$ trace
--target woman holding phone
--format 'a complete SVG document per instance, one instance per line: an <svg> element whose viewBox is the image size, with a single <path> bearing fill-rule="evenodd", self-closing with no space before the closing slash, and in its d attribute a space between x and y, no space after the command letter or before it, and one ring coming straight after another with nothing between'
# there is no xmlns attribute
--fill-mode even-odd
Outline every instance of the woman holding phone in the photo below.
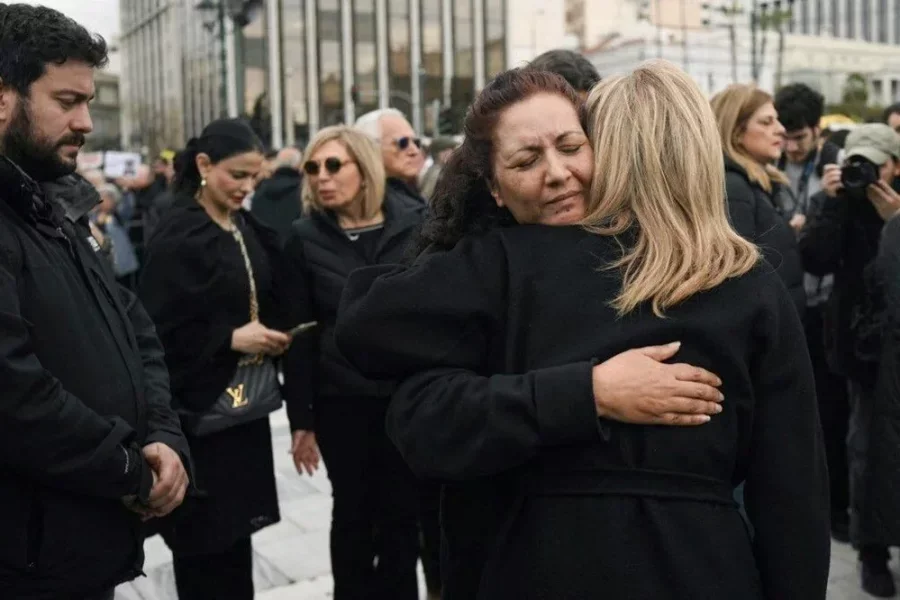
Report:
<svg viewBox="0 0 900 600"><path fill-rule="evenodd" d="M283 260L276 234L240 207L263 163L262 144L247 124L237 120L217 120L207 126L199 138L192 139L178 161L174 189L176 200L157 226L148 246L147 260L140 286L140 296L157 326L171 378L171 391L193 454L195 493L160 528L173 553L176 584L180 600L223 598L246 600L253 598L251 534L279 521L268 411L280 408L282 396L274 363L292 343L288 330L308 320L302 304L282 301L296 297L283 273ZM313 445L301 455L307 470L314 468L318 459ZM238 410L239 414L222 414L223 398L225 407ZM260 405L263 396L272 400ZM292 342L300 344L302 334Z"/></svg>
<svg viewBox="0 0 900 600"><path fill-rule="evenodd" d="M302 452L312 426L308 416L311 404L315 418L315 433L333 488L334 503L331 537L331 554L336 600L370 597L410 600L418 597L415 567L418 555L416 481L385 434L384 419L393 385L368 379L349 365L336 349L333 332L340 298L349 274L359 267L402 262L408 243L424 218L424 206L414 208L386 188L386 176L378 147L363 133L345 126L323 128L309 144L303 160L304 177L302 194L305 216L295 223L285 249L290 279L305 289L294 301L311 307L310 320L319 321L319 328L297 338L285 360L285 383L291 398L304 398L300 406L289 402L288 409L296 448Z"/></svg>

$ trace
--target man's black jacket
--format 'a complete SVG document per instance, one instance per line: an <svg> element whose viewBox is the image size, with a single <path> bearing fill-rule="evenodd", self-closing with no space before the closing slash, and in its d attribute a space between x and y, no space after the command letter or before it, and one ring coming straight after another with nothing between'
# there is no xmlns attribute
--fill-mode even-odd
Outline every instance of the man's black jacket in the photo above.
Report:
<svg viewBox="0 0 900 600"><path fill-rule="evenodd" d="M139 517L125 508L121 499L132 494L147 498L153 477L140 452L141 446L160 441L178 451L188 467L189 451L170 403L168 375L153 323L135 297L115 284L111 270L91 237L85 216L98 199L91 187L75 177L41 187L5 157L0 160L0 460L0 598L34 599L82 597L101 592L139 574L143 559Z"/></svg>
<svg viewBox="0 0 900 600"><path fill-rule="evenodd" d="M838 374L849 377L870 388L874 385L875 374L872 366L860 363L853 352L855 346L851 326L852 312L859 305L866 290L863 278L864 270L877 256L884 221L866 197L853 197L842 191L834 198L821 192L812 198L813 205L822 207L814 212L801 234L799 245L805 270L817 276L834 273L834 288L826 310L827 323L825 344L830 367Z"/></svg>

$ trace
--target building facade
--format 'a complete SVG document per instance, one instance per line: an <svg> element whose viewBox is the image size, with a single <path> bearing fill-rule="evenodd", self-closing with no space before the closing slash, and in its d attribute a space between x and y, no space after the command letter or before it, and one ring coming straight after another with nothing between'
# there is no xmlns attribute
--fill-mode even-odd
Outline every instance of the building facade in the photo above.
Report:
<svg viewBox="0 0 900 600"><path fill-rule="evenodd" d="M121 32L119 43L121 62L122 147L156 152L172 141L184 138L182 78L182 57L180 27L180 15L181 1L165 0L122 0L120 4Z"/></svg>
<svg viewBox="0 0 900 600"><path fill-rule="evenodd" d="M247 117L268 146L303 145L315 131L332 124L353 122L357 116L376 108L395 107L407 114L418 132L433 136L441 111L449 108L457 131L470 101L489 79L506 68L519 65L548 49L567 45L564 4L556 0L274 0L210 0L208 6L223 6L224 29L197 10L198 0L121 0L122 23L124 138L125 147L177 147L201 130L204 124L219 115Z"/></svg>
<svg viewBox="0 0 900 600"><path fill-rule="evenodd" d="M95 98L91 105L90 113L93 124L93 132L87 137L86 151L107 150L115 150L121 148L121 120L120 89L119 76L105 71L98 71L95 76Z"/></svg>
<svg viewBox="0 0 900 600"><path fill-rule="evenodd" d="M240 112L249 118L264 135L271 131L268 141L273 146L304 143L319 128L340 123L351 123L360 115L376 108L395 107L408 115L416 131L433 134L441 108L465 108L485 82L508 65L507 33L505 23L508 0L282 0L265 4L239 34L238 53Z"/></svg>

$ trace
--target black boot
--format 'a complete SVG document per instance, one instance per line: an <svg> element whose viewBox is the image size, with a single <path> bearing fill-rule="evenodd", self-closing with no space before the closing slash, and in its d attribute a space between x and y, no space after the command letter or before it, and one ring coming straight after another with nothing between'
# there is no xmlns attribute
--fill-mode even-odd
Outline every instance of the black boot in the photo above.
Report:
<svg viewBox="0 0 900 600"><path fill-rule="evenodd" d="M861 572L861 584L864 591L873 596L881 598L890 598L896 596L896 587L891 573L887 565L890 556L885 548L864 547L860 552Z"/></svg>

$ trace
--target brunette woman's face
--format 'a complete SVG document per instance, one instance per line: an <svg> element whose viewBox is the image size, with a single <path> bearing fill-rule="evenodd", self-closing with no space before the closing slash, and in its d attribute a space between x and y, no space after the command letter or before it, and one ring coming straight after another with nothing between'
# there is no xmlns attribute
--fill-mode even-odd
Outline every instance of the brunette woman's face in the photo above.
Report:
<svg viewBox="0 0 900 600"><path fill-rule="evenodd" d="M232 156L213 164L207 154L199 154L197 158L197 166L202 178L206 180L206 185L201 193L206 194L210 201L228 211L235 211L241 208L244 200L253 190L255 178L262 167L264 158L263 154L257 151L251 151Z"/></svg>
<svg viewBox="0 0 900 600"><path fill-rule="evenodd" d="M567 225L577 222L584 216L585 204L593 169L593 152L580 122L576 109L568 99L561 95L552 93L539 93L506 108L501 115L495 130L494 143L492 194L497 204L508 209L519 224Z"/></svg>
<svg viewBox="0 0 900 600"><path fill-rule="evenodd" d="M751 115L739 139L739 143L750 156L759 163L765 164L776 160L781 156L784 140L785 129L778 120L778 114L772 102L762 106Z"/></svg>

